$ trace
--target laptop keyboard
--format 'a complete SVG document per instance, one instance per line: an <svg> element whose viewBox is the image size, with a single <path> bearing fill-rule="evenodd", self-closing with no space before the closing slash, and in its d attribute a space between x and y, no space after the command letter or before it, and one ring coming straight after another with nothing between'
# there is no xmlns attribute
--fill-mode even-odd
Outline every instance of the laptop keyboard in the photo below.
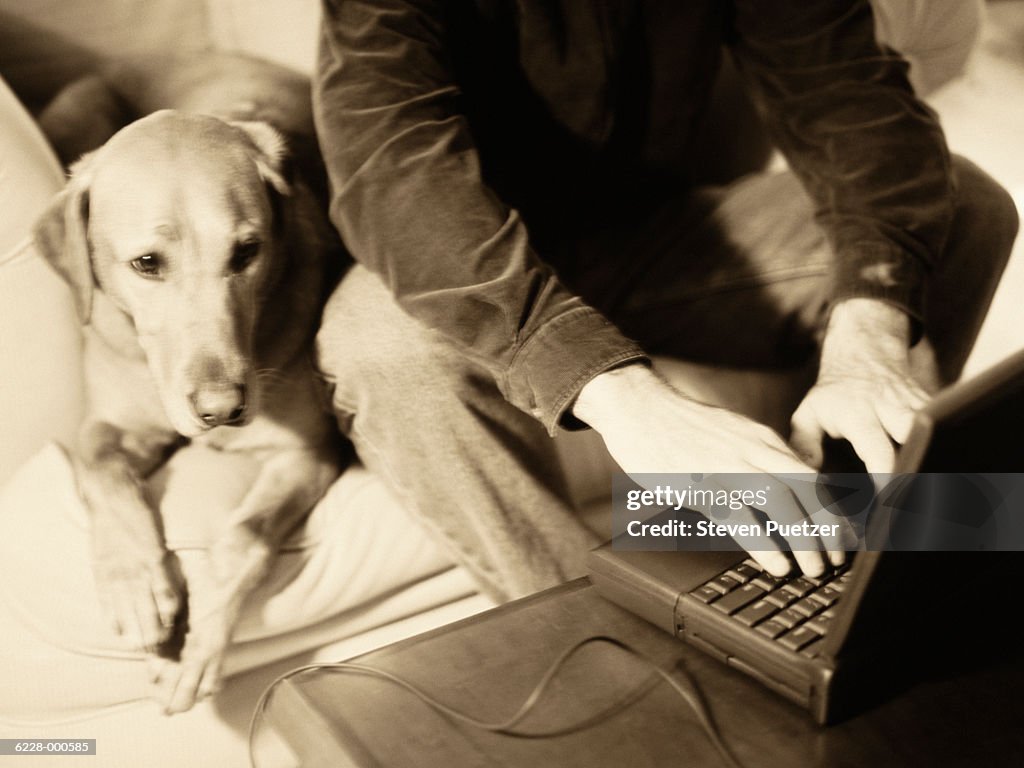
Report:
<svg viewBox="0 0 1024 768"><path fill-rule="evenodd" d="M809 658L816 656L835 617L835 609L850 580L849 563L818 578L797 575L780 579L768 574L753 558L724 571L690 593L693 597L733 618L737 622Z"/></svg>

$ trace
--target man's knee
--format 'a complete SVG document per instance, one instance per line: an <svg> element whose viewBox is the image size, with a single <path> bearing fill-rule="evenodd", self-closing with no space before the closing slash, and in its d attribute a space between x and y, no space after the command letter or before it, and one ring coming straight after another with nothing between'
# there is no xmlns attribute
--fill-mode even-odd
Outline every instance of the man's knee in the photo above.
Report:
<svg viewBox="0 0 1024 768"><path fill-rule="evenodd" d="M950 382L957 378L983 322L1011 252L1018 229L1018 214L1012 198L997 182L968 160L956 156L954 166L958 190L955 216L947 244L930 280L924 330L932 341L938 362L940 380Z"/></svg>
<svg viewBox="0 0 1024 768"><path fill-rule="evenodd" d="M1018 231L1019 221L1015 204L1009 193L985 172L965 158L954 157L954 170L957 187L957 203L953 225L945 251L936 271L936 278L946 299L962 313L977 314L979 324L987 310L1010 255Z"/></svg>
<svg viewBox="0 0 1024 768"><path fill-rule="evenodd" d="M979 268L983 265L989 267L986 271L998 279L1009 256L1019 228L1019 216L1013 198L1003 187L984 171L965 158L955 156L953 160L954 172L958 187L957 205L952 246L959 245L958 240L970 243L972 247L966 257L978 260Z"/></svg>
<svg viewBox="0 0 1024 768"><path fill-rule="evenodd" d="M451 344L404 313L378 278L361 267L355 267L344 279L327 302L315 345L317 366L332 391L332 400L336 410L353 412L365 411L376 403L391 410L405 406L413 408L440 397L451 399L465 397L476 370Z"/></svg>

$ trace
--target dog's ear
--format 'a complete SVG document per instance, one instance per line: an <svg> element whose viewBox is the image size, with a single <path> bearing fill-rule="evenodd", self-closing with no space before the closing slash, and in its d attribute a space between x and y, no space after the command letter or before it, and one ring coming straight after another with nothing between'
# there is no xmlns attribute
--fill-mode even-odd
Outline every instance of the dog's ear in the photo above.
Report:
<svg viewBox="0 0 1024 768"><path fill-rule="evenodd" d="M63 190L57 195L35 224L34 231L35 242L41 254L56 272L68 283L72 290L78 315L83 324L88 324L91 315L93 288L94 283L88 238L89 196L87 177L88 155L72 166L70 180Z"/></svg>
<svg viewBox="0 0 1024 768"><path fill-rule="evenodd" d="M255 149L254 159L261 176L276 192L282 195L290 194L288 159L287 147L284 137L274 128L265 122L255 121L236 121L231 124L246 134Z"/></svg>

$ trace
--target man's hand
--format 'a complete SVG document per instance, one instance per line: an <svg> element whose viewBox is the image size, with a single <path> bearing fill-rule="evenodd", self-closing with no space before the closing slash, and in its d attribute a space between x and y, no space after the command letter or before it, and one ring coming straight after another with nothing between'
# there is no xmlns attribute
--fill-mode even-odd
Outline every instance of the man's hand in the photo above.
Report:
<svg viewBox="0 0 1024 768"><path fill-rule="evenodd" d="M613 458L628 473L725 473L715 480L741 482L741 478L730 478L730 474L777 473L814 474L814 470L799 460L776 432L738 414L689 399L645 366L635 364L600 374L583 388L574 407L574 414L600 433ZM781 524L801 523L812 513L816 523L834 523L842 520L821 511L812 483L794 483L786 493L772 494L772 505L761 511ZM845 556L839 536L820 541L804 536L787 537L800 568L809 575L819 576L825 569L822 547L835 565L843 562ZM777 542L762 536L751 553L771 573L783 577L791 567ZM759 521L751 508L730 511L730 522L755 524Z"/></svg>
<svg viewBox="0 0 1024 768"><path fill-rule="evenodd" d="M904 443L911 429L915 411L925 404L929 395L912 379L909 362L909 318L899 309L872 299L849 299L834 307L826 332L817 381L792 417L791 445L805 461L815 467L822 466L822 437L844 438L849 441L869 472L883 474L894 471L895 445Z"/></svg>

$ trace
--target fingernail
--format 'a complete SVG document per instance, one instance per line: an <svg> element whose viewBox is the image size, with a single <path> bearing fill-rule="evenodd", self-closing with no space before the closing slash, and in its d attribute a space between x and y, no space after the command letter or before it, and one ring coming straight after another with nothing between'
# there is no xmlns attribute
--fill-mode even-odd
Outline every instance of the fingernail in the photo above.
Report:
<svg viewBox="0 0 1024 768"><path fill-rule="evenodd" d="M804 574L811 577L816 578L824 574L824 564L821 562L816 562L809 567L803 568Z"/></svg>

